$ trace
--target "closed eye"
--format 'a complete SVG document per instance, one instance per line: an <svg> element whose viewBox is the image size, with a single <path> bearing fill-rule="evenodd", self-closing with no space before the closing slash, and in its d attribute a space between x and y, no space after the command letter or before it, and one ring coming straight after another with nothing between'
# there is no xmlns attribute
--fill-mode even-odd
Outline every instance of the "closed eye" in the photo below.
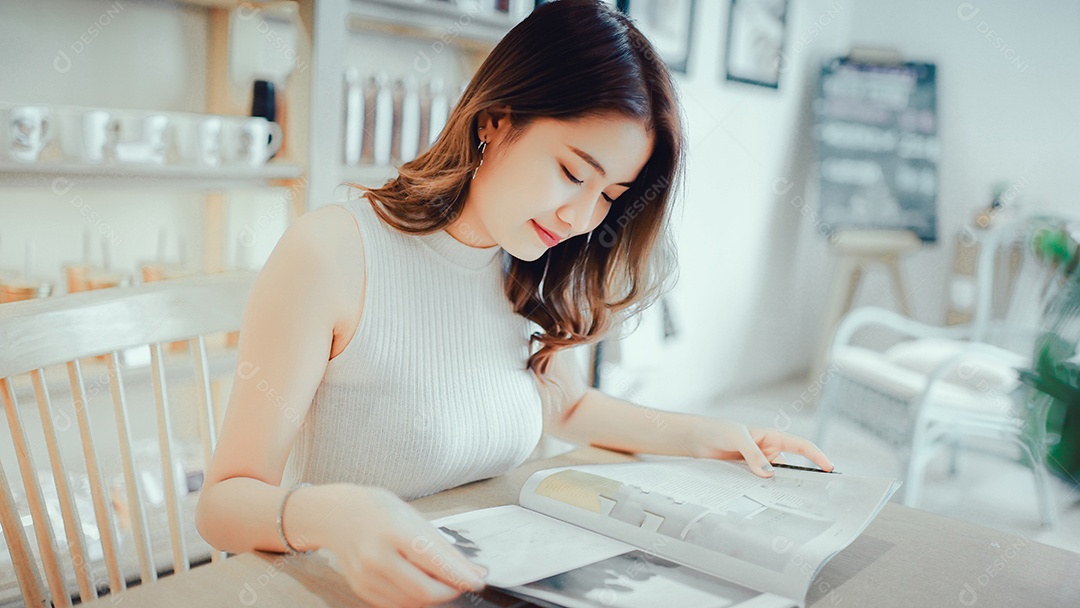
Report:
<svg viewBox="0 0 1080 608"><path fill-rule="evenodd" d="M580 185L584 181L578 179L571 174L565 167L561 167L563 171L570 181L576 184Z"/></svg>
<svg viewBox="0 0 1080 608"><path fill-rule="evenodd" d="M580 180L570 173L566 167L561 167L564 173L570 181L576 185L579 185L583 183L583 180ZM614 203L615 199L610 198L606 193L602 193L603 198L609 203Z"/></svg>

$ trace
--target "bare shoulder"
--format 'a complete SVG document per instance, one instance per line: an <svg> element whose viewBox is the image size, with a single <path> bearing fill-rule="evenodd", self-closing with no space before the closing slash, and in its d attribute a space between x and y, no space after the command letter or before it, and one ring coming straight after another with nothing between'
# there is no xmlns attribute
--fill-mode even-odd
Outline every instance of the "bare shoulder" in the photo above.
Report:
<svg viewBox="0 0 1080 608"><path fill-rule="evenodd" d="M359 306L363 296L365 281L364 246L356 219L350 211L339 205L327 205L308 212L295 221L296 237L320 259L322 266L332 273L332 296L336 319L334 326L334 341L331 351L331 358L341 352L348 343L359 324L361 312Z"/></svg>
<svg viewBox="0 0 1080 608"><path fill-rule="evenodd" d="M326 205L307 212L302 215L294 221L290 228L295 228L304 236L318 242L326 251L336 253L336 248L355 240L358 247L360 237L353 214L343 207L338 205ZM314 246L321 246L313 242Z"/></svg>

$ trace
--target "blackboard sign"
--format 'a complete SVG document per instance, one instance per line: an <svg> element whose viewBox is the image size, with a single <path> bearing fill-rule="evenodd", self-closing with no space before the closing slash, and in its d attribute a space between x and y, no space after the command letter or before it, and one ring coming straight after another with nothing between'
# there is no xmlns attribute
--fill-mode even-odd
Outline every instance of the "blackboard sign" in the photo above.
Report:
<svg viewBox="0 0 1080 608"><path fill-rule="evenodd" d="M939 157L936 111L935 64L910 62L890 64L861 63L839 57L823 65L814 104L814 135L817 145L821 219L830 231L843 228L912 230L924 241L936 241L937 162Z"/></svg>

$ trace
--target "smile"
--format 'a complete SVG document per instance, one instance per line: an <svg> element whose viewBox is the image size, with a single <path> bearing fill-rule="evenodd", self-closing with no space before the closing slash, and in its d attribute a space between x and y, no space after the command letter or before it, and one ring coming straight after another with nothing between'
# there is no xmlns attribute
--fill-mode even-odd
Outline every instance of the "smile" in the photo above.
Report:
<svg viewBox="0 0 1080 608"><path fill-rule="evenodd" d="M547 247L552 247L558 244L561 240L559 237L547 231L534 221L530 220L531 223L541 240Z"/></svg>

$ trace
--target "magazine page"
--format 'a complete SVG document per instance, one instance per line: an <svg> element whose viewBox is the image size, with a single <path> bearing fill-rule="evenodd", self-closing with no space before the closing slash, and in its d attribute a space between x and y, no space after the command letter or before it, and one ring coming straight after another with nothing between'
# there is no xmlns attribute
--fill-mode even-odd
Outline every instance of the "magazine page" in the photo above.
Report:
<svg viewBox="0 0 1080 608"><path fill-rule="evenodd" d="M487 583L496 587L513 587L548 577L634 550L633 546L521 507L516 505L507 505L471 511L438 519L431 522L444 536L472 561L488 568Z"/></svg>
<svg viewBox="0 0 1080 608"><path fill-rule="evenodd" d="M571 608L654 608L660 606L681 606L697 608L796 608L799 604L795 600L751 589L710 575L641 550L634 550L617 556L524 585L502 590L517 596L542 600L556 606Z"/></svg>
<svg viewBox="0 0 1080 608"><path fill-rule="evenodd" d="M538 471L525 482L518 501L523 506L644 549L662 557L736 583L803 602L810 584L826 561L853 541L866 527L899 485L893 480L777 468L772 479L755 476L744 463L694 458L672 458L664 460L600 465L582 465Z"/></svg>
<svg viewBox="0 0 1080 608"><path fill-rule="evenodd" d="M793 600L758 591L714 577L578 527L515 505L476 510L431 521L441 534L472 561L488 568L488 586L538 604L574 608L649 608L673 602L696 608L790 608L798 605Z"/></svg>

